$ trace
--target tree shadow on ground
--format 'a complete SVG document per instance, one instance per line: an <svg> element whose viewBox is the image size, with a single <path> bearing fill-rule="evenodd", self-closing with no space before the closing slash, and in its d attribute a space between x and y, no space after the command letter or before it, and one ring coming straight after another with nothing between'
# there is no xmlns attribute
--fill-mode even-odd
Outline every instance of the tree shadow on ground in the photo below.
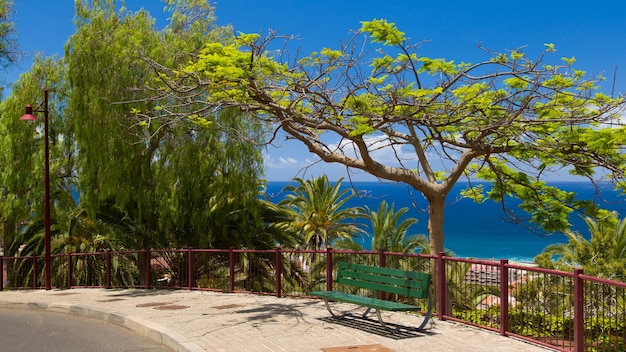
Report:
<svg viewBox="0 0 626 352"><path fill-rule="evenodd" d="M110 293L106 296L117 297L133 297L156 296L162 296L177 293L178 290L157 289L152 289L148 290L144 289L111 289Z"/></svg>
<svg viewBox="0 0 626 352"><path fill-rule="evenodd" d="M255 320L272 321L276 320L276 316L282 315L304 320L304 315L299 309L298 305L284 304L261 304L249 309L240 309L233 312L239 314L244 314L249 315L246 319L253 321Z"/></svg>

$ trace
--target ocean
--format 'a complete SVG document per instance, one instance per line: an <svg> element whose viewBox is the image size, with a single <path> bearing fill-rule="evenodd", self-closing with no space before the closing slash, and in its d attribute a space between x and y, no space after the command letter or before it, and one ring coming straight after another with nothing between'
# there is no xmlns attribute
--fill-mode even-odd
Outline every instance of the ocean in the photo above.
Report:
<svg viewBox="0 0 626 352"><path fill-rule="evenodd" d="M488 259L508 259L512 261L529 262L547 246L551 244L568 242L566 236L561 233L539 235L521 225L511 223L504 214L501 204L490 201L478 204L469 199L461 199L458 195L466 184L458 184L448 196L448 203L446 207L444 228L446 248L454 252L457 257ZM386 200L388 204L394 204L396 210L405 207L409 208L406 216L417 218L419 222L410 228L410 234L427 234L427 202L421 194L402 184L382 182L353 182L352 186L357 190L367 192L366 196L352 199L347 206L367 206L375 211L382 200ZM621 196L607 185L602 191L598 201L601 208L617 211L620 217L626 216L626 197ZM580 199L595 199L595 188L590 183L580 182L562 182L551 184L568 191L575 191ZM269 182L267 189L267 193L272 201L278 201L284 197L280 190L289 182ZM589 237L586 225L579 215L574 214L570 220L572 224L572 230L577 231L587 238ZM371 240L367 237L362 243L365 249L371 249ZM344 180L342 185L349 188L350 184ZM510 204L516 209L516 205L513 200ZM525 215L522 211L517 211L521 215Z"/></svg>

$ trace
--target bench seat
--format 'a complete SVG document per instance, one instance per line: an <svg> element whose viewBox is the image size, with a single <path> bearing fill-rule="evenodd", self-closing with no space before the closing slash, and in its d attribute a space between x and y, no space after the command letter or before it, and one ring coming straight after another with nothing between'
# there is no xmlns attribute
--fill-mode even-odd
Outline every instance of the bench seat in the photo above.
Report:
<svg viewBox="0 0 626 352"><path fill-rule="evenodd" d="M422 308L416 306L368 297L343 292L333 291L311 291L309 295L318 297L329 300L355 304L362 306L388 311L417 311Z"/></svg>

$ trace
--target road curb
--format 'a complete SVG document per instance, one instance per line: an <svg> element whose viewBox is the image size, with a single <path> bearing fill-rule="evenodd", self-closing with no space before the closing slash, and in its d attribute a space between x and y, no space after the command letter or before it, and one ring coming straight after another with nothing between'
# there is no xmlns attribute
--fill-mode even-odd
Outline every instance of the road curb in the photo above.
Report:
<svg viewBox="0 0 626 352"><path fill-rule="evenodd" d="M126 328L140 335L144 336L168 347L178 352L203 352L204 350L187 338L164 327L151 321L142 318L104 311L99 309L77 305L58 304L54 303L28 302L16 302L6 301L0 303L0 308L23 310L38 310L75 315L103 321Z"/></svg>

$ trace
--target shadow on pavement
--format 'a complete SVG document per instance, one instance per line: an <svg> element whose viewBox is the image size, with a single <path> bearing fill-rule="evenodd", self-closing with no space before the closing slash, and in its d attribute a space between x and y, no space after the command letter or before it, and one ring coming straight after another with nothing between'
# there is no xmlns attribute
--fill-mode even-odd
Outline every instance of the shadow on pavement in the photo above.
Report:
<svg viewBox="0 0 626 352"><path fill-rule="evenodd" d="M399 340L419 337L423 335L435 335L435 333L425 331L421 331L401 325L385 322L389 329L382 326L378 320L370 319L366 317L359 317L347 315L342 316L317 318L322 321L360 330L364 332L374 334L395 340Z"/></svg>
<svg viewBox="0 0 626 352"><path fill-rule="evenodd" d="M106 296L117 297L135 297L158 296L162 296L170 294L174 294L177 293L177 290L155 289L148 290L142 289L138 289L134 290L130 289L111 289L110 293Z"/></svg>

